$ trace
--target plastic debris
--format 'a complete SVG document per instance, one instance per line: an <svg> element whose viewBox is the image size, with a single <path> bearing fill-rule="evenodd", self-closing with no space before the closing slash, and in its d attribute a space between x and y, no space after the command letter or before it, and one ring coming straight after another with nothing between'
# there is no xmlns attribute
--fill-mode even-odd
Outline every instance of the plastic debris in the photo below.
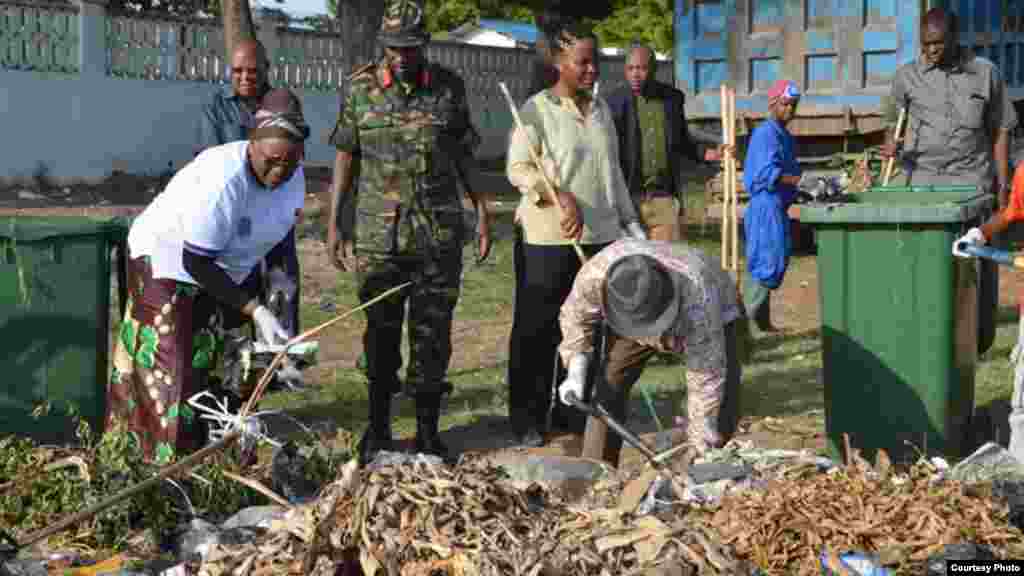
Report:
<svg viewBox="0 0 1024 576"><path fill-rule="evenodd" d="M839 555L824 551L819 557L823 576L891 576L891 571L881 566L877 557L858 553L848 553Z"/></svg>
<svg viewBox="0 0 1024 576"><path fill-rule="evenodd" d="M926 576L947 576L947 567L946 565L948 560L993 560L997 558L988 547L978 545L974 543L958 543L960 544L948 545L940 553L928 558Z"/></svg>
<svg viewBox="0 0 1024 576"><path fill-rule="evenodd" d="M262 528L269 529L272 525L274 521L282 519L285 514L285 509L280 506L255 506L241 510L222 524L220 529L229 530L236 528Z"/></svg>
<svg viewBox="0 0 1024 576"><path fill-rule="evenodd" d="M950 470L947 475L953 479L968 483L972 483L1002 480L1009 480L1024 481L1024 466L1004 448L997 444L990 442L981 447Z"/></svg>
<svg viewBox="0 0 1024 576"><path fill-rule="evenodd" d="M275 451L272 460L271 469L272 489L293 504L309 500L315 496L320 487L317 483L309 479L305 472L307 459L293 442L288 442Z"/></svg>

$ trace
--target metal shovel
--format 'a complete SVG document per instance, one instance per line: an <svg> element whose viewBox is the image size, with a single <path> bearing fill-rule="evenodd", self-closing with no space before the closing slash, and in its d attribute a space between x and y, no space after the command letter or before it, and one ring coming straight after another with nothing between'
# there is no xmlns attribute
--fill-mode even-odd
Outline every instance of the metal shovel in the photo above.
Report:
<svg viewBox="0 0 1024 576"><path fill-rule="evenodd" d="M678 472L667 466L659 455L636 435L614 418L603 406L596 402L590 404L582 402L573 393L567 396L568 404L599 419L618 434L624 441L638 450L655 470L668 476L673 488L681 498L687 491L686 487L695 485L687 472Z"/></svg>

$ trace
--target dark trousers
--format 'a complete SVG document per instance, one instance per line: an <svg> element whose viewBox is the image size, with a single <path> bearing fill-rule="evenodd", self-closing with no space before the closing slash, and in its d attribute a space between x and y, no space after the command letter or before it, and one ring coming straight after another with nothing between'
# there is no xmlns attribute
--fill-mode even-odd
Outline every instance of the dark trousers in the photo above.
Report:
<svg viewBox="0 0 1024 576"><path fill-rule="evenodd" d="M509 420L514 433L522 435L531 428L544 432L552 387L558 385L564 376L564 368L557 362L559 374L555 376L556 362L555 353L562 336L558 323L560 308L570 292L581 263L572 246L526 244L519 234L514 243L514 259L516 287L513 324L510 337L507 382L509 389ZM562 427L573 427L568 415L575 410L557 406L554 421ZM609 244L582 245L588 259ZM584 419L578 418L581 426Z"/></svg>

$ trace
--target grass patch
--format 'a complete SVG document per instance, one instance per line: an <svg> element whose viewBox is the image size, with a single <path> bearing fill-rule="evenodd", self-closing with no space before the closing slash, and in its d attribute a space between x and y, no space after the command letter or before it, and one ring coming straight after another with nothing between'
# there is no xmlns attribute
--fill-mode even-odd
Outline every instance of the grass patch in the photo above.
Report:
<svg viewBox="0 0 1024 576"><path fill-rule="evenodd" d="M759 340L750 363L744 366L742 384L742 416L756 418L809 418L823 430L824 386L821 379L821 345L817 325L798 332ZM453 347L474 347L485 336L506 341L511 325L513 297L512 228L510 211L495 214L495 242L490 260L482 265L475 265L475 249L467 245L463 285L456 313L457 326L453 334ZM366 426L366 379L352 366L334 366L317 389L301 393L274 393L262 405L268 408L285 408L303 420L326 421L357 435ZM442 429L468 428L482 432L505 417L507 402L505 375L507 358L503 348L499 358L482 358L479 364L451 370L448 377L456 387L442 416ZM641 387L650 394L661 422L667 425L685 410L684 370L661 359L650 362L633 392L630 425L642 433L655 430L655 423L641 395ZM1012 390L1012 369L1007 358L1016 340L1016 310L1002 309L996 339L990 350L978 359L976 378L976 406L987 406L1007 401ZM321 295L321 302L305 302L302 308L303 326L312 326L357 305L355 279L350 275L339 275L336 285ZM718 225L710 223L704 235L699 224L688 226L688 241L717 258L720 251ZM415 424L413 400L402 397L397 401L394 425L397 435L412 435ZM687 208L692 222L703 207L703 188L692 186ZM813 255L797 255L792 259L791 270L815 266ZM364 325L361 317L340 329L362 331ZM336 304L338 312L324 310L319 304L328 300ZM806 306L817 306L817 298L808 291ZM516 197L504 194L497 199L514 204ZM403 342L403 358L408 359L408 346Z"/></svg>

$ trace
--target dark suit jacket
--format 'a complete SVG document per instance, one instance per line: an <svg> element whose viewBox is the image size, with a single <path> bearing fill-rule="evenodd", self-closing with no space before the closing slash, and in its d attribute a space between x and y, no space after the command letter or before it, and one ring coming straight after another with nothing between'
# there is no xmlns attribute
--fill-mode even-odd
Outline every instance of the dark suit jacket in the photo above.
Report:
<svg viewBox="0 0 1024 576"><path fill-rule="evenodd" d="M684 104L685 95L679 90L662 82L650 81L644 89L645 97L663 100L665 108L665 117L669 125L665 131L667 156L669 164L670 192L677 197L681 191L680 156L686 156L699 163L703 161L705 146L696 143L690 133L685 119ZM619 154L622 171L634 199L638 199L641 193L642 179L642 167L640 161L641 147L639 121L634 98L629 85L625 84L613 92L607 100L613 115L619 141Z"/></svg>

